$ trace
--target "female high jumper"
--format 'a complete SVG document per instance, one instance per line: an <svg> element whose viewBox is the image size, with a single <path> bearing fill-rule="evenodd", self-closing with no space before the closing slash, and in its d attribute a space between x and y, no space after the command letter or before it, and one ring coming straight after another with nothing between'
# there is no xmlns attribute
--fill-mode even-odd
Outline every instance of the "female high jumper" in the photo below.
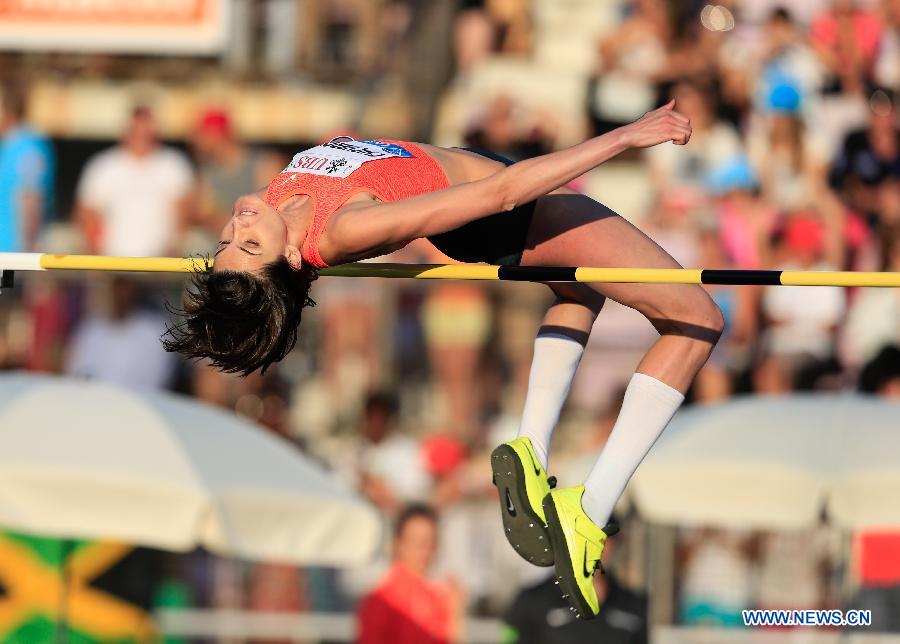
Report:
<svg viewBox="0 0 900 644"><path fill-rule="evenodd" d="M515 164L492 153L395 141L357 141L344 136L300 153L264 190L238 199L217 247L213 270L196 274L184 305L183 318L163 339L168 350L210 359L219 369L247 374L280 360L294 347L303 308L312 303L307 294L319 268L381 256L423 237L454 260L509 265L680 268L679 264L639 230L601 204L563 186L626 150L667 143L686 144L691 136L690 122L669 103L635 122L572 147ZM614 506L630 477L679 407L692 380L708 358L723 329L722 313L698 285L549 283L556 297L536 337L528 389L518 437L494 450L491 460L507 538L523 558L539 566L555 566L562 589L576 615L589 619L599 612L599 603L592 579L607 537L616 529L609 522ZM546 474L550 441L593 324L607 297L642 312L660 333L629 382L621 412L597 462L582 486L552 490Z"/></svg>

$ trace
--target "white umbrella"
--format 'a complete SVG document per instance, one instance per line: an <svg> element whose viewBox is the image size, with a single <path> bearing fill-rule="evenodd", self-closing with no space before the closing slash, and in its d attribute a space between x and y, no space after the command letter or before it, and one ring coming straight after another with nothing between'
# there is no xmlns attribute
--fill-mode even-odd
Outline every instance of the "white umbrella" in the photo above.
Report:
<svg viewBox="0 0 900 644"><path fill-rule="evenodd" d="M895 529L900 526L900 447L900 403L882 402L875 411L875 401L871 401L872 415L861 415L846 424L838 455L838 461L828 494L828 514L840 525L851 530L859 530L882 527ZM873 417L875 413L883 414L877 420Z"/></svg>
<svg viewBox="0 0 900 644"><path fill-rule="evenodd" d="M367 503L286 442L229 413L180 396L159 392L136 392L109 385L47 376L0 374L0 524L6 528L64 538L107 539L183 552L201 545L215 552L236 557L321 565L355 565L367 561L377 547L382 532L378 515Z"/></svg>
<svg viewBox="0 0 900 644"><path fill-rule="evenodd" d="M793 529L816 524L824 507L832 520L842 527L857 529L900 525L900 418L900 404L871 397L828 394L808 394L773 398L748 397L717 405L688 409L678 414L639 469L630 486L633 501L643 515L657 522L744 528Z"/></svg>

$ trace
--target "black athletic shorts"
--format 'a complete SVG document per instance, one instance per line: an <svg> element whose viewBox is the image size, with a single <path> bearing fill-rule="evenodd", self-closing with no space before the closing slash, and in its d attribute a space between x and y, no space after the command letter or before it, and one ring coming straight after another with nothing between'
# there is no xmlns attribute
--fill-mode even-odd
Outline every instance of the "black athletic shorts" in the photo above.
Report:
<svg viewBox="0 0 900 644"><path fill-rule="evenodd" d="M497 213L478 219L453 230L428 237L429 241L442 252L457 261L469 263L482 262L492 264L519 266L526 246L529 230L533 216L536 201L518 206L511 210ZM501 162L508 166L513 165L513 161L495 153L477 148L462 148L488 158Z"/></svg>

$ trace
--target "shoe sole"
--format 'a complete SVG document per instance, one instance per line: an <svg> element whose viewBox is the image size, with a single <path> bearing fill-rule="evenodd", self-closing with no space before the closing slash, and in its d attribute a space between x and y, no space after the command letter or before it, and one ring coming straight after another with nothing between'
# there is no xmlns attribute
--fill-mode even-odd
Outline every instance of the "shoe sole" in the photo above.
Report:
<svg viewBox="0 0 900 644"><path fill-rule="evenodd" d="M492 452L491 459L494 484L498 487L504 532L509 543L523 559L537 566L549 567L554 565L554 555L548 532L544 523L532 507L528 499L523 465L514 449L507 445L501 445Z"/></svg>
<svg viewBox="0 0 900 644"><path fill-rule="evenodd" d="M596 616L582 595L574 572L572 568L573 562L555 505L549 493L543 501L543 507L547 521L548 532L553 550L556 554L556 579L564 597L574 610L578 619L583 620L592 619Z"/></svg>

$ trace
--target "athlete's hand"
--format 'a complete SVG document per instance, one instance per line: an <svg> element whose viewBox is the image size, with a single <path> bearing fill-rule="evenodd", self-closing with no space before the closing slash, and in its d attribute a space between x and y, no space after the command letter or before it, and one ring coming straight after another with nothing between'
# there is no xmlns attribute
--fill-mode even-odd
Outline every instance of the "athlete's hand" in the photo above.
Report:
<svg viewBox="0 0 900 644"><path fill-rule="evenodd" d="M626 146L634 148L642 148L654 146L664 142L671 141L678 145L685 145L690 139L692 131L689 119L675 110L675 101L673 100L667 104L653 111L647 113L636 121L622 128L622 133Z"/></svg>

